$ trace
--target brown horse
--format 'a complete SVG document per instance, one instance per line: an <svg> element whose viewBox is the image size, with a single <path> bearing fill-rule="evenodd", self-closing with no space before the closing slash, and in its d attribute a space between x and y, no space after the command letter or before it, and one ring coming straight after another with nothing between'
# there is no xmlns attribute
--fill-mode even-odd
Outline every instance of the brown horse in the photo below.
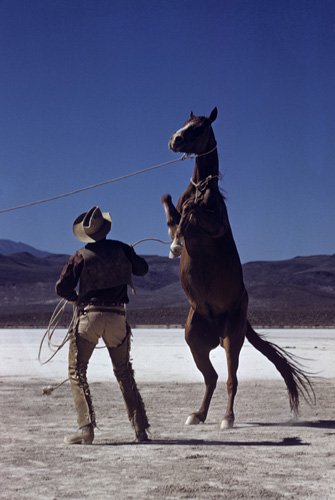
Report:
<svg viewBox="0 0 335 500"><path fill-rule="evenodd" d="M238 384L237 373L240 352L245 338L274 364L286 383L292 410L297 413L299 408L299 393L309 399L314 393L308 376L294 363L291 355L276 345L267 341L254 331L247 319L248 297L243 280L242 268L230 226L224 198L218 187L219 173L217 145L212 128L212 124L218 115L215 107L208 117L192 115L182 128L172 135L169 146L172 151L196 155L194 171L189 185L180 198L175 209L170 195L163 195L162 200L166 213L169 233L173 240L170 257L181 256L180 265L180 280L191 307L185 327L185 339L191 350L196 365L203 375L206 387L204 397L199 410L189 416L185 424L197 424L205 421L218 376L211 363L209 353L221 343L226 352L228 372L227 386L228 396L227 409L220 428L229 428L233 426L234 418L233 406Z"/></svg>

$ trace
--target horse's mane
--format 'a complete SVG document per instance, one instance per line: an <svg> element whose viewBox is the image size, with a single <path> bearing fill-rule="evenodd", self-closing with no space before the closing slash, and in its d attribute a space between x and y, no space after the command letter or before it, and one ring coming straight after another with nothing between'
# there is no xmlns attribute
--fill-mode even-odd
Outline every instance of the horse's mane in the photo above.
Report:
<svg viewBox="0 0 335 500"><path fill-rule="evenodd" d="M219 193L223 200L224 201L226 201L227 197L226 198L226 193L225 189L221 187L218 184L218 189ZM219 181L223 179L224 175L219 171Z"/></svg>

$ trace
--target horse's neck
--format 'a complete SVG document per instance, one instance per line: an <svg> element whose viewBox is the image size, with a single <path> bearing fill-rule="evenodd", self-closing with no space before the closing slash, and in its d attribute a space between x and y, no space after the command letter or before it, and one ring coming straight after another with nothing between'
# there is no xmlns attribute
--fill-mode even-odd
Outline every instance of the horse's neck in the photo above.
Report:
<svg viewBox="0 0 335 500"><path fill-rule="evenodd" d="M196 158L194 170L192 179L196 183L198 183L206 178L211 175L214 176L218 176L219 172L219 167L217 150L216 149L207 155L199 156Z"/></svg>
<svg viewBox="0 0 335 500"><path fill-rule="evenodd" d="M217 145L213 131L211 129L211 133L209 137L205 151L196 158L193 176L192 179L195 183L199 183L201 181L206 179L210 175L214 176L218 176L219 172L218 157L216 146Z"/></svg>

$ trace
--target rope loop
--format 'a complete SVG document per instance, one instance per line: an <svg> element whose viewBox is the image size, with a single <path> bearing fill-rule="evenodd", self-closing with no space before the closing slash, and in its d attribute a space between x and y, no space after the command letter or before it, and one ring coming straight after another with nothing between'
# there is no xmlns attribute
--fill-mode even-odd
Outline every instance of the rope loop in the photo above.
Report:
<svg viewBox="0 0 335 500"><path fill-rule="evenodd" d="M197 183L193 181L192 177L190 180L190 181L195 188L200 190L200 191L204 189L207 185L209 181L215 178L219 178L219 176L217 175L209 175L208 177L204 179Z"/></svg>
<svg viewBox="0 0 335 500"><path fill-rule="evenodd" d="M197 202L199 197L203 195L204 192L207 188L208 184L211 180L215 178L219 178L219 176L217 175L209 175L208 177L202 180L197 183L191 178L190 180L191 184L195 187L195 202Z"/></svg>

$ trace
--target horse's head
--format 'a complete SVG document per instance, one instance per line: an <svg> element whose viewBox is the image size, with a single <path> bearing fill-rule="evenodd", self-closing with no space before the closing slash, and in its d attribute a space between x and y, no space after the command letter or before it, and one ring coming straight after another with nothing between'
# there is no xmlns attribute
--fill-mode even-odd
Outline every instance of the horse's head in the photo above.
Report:
<svg viewBox="0 0 335 500"><path fill-rule="evenodd" d="M175 152L182 152L188 154L200 154L205 152L214 147L216 143L215 140L211 125L215 120L217 116L217 108L215 107L210 114L209 117L195 116L192 111L189 119L182 128L173 134L169 142L169 148Z"/></svg>

